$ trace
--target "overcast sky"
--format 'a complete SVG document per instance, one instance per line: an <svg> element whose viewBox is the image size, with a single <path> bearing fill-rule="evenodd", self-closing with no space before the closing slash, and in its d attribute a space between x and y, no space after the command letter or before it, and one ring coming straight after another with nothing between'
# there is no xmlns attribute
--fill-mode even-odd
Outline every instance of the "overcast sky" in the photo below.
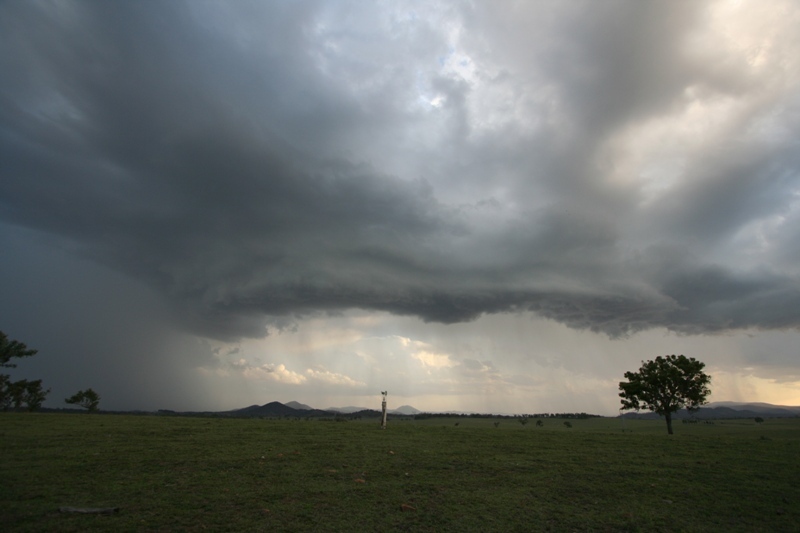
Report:
<svg viewBox="0 0 800 533"><path fill-rule="evenodd" d="M712 378L712 398L800 405L800 4L794 1L447 2L414 1L159 2L10 0L0 5L0 330L40 351L14 370L14 377L40 378L53 390L45 405L56 407L79 388L94 387L104 409L231 409L257 403L295 400L320 408L349 405L380 407L380 391L388 389L390 408L409 403L418 409L517 413L581 411L616 415L621 374L658 355L683 354L705 361Z"/></svg>

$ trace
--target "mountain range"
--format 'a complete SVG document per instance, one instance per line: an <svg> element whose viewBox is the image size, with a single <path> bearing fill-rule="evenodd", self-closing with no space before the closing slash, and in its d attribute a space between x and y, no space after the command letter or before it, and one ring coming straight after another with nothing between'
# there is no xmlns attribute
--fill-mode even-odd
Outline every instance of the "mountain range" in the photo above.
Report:
<svg viewBox="0 0 800 533"><path fill-rule="evenodd" d="M690 418L703 419L719 419L769 417L795 417L800 416L800 406L792 406L776 405L760 402L739 402L724 401L709 403L694 413L690 413L684 409L677 412L672 417L676 419ZM331 407L324 409L317 409L305 404L295 401L290 401L285 404L278 402L271 402L260 406L255 405L223 413L230 416L296 417L329 417L338 414L346 414L350 416L379 416L380 410L354 406L338 407ZM423 412L407 404L387 411L391 414L405 416L411 416ZM626 413L621 416L632 418L659 418L658 414L644 411Z"/></svg>
<svg viewBox="0 0 800 533"><path fill-rule="evenodd" d="M723 407L738 410L748 410L756 412L761 412L765 414L775 413L776 414L783 414L786 410L800 415L800 406L793 406L777 405L760 402L741 402L723 401L721 402L713 402L706 405L706 407L713 408Z"/></svg>
<svg viewBox="0 0 800 533"><path fill-rule="evenodd" d="M215 414L230 416L245 417L328 417L340 414L346 414L352 416L362 415L371 416L380 416L380 411L363 407L357 407L351 406L339 408L333 407L324 410L315 408L296 401L290 401L285 404L275 401L262 405L253 405L243 408ZM394 409L390 409L386 411L393 415L411 416L422 412L411 406L405 405Z"/></svg>
<svg viewBox="0 0 800 533"><path fill-rule="evenodd" d="M673 414L673 419L684 419L688 418L703 419L724 419L766 417L800 417L800 406L790 406L776 405L760 402L742 402L722 401L708 403L697 411L691 413L684 409L680 410ZM661 418L658 414L650 412L629 412L621 416L628 418Z"/></svg>

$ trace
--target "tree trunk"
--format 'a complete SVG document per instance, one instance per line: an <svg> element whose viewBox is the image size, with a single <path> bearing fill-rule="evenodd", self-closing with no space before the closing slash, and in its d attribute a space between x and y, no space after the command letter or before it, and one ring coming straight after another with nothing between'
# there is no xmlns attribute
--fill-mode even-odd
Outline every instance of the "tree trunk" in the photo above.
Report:
<svg viewBox="0 0 800 533"><path fill-rule="evenodd" d="M665 417L667 425L668 434L671 435L673 434L672 423L671 413L667 412L666 414L665 412Z"/></svg>

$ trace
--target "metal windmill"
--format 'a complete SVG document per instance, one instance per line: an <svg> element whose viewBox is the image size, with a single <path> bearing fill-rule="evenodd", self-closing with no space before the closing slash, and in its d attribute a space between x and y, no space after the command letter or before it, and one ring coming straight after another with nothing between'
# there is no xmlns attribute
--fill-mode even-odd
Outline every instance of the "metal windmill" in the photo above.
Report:
<svg viewBox="0 0 800 533"><path fill-rule="evenodd" d="M386 429L387 417L387 397L388 391L382 391L382 412L381 425L381 429Z"/></svg>

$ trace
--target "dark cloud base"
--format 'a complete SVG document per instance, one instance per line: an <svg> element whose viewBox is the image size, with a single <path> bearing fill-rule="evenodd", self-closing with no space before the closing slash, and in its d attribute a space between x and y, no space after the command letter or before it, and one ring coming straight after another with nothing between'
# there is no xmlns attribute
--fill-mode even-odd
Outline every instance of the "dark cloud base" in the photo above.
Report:
<svg viewBox="0 0 800 533"><path fill-rule="evenodd" d="M529 311L577 329L587 329L616 337L655 327L691 334L742 328L797 328L800 324L800 282L790 265L775 263L756 269L698 259L698 252L730 237L752 220L788 206L782 199L798 186L798 159L786 149L732 159L703 184L675 195L645 215L637 214L636 196L599 185L591 162L606 137L638 118L674 107L688 85L704 82L720 90L721 81L699 79L703 74L675 48L667 46L697 22L684 4L663 20L644 9L623 12L650 28L635 37L660 54L658 84L640 85L654 67L632 56L621 60L611 52L631 42L617 40L599 20L582 19L593 28L571 41L572 67L545 61L577 132L562 151L545 138L556 130L512 138L501 148L496 140L466 136L468 83L435 85L449 98L443 128L454 128L453 140L431 166L464 175L464 183L482 183L469 170L516 166L504 188L510 191L509 211L486 189L473 204L455 204L445 201L447 180L405 179L383 171L367 155L369 138L401 133L418 116L402 113L401 94L386 94L384 101L358 100L321 73L308 29L313 13L305 3L275 8L264 31L279 36L258 46L198 22L200 16L185 4L65 3L61 14L34 2L9 2L0 7L0 65L5 73L0 84L0 217L7 231L26 226L56 237L60 245L150 286L177 306L176 324L208 337L223 339L264 335L266 325L284 326L294 317L353 309L383 311L446 324L472 320L484 314ZM533 194L533 182L548 195L543 208L519 208ZM626 240L633 226L647 232L636 250ZM535 167L529 158L529 142L543 142ZM592 65L579 85L574 79L581 65ZM438 150L416 144L409 153L429 154ZM396 87L413 86L399 68Z"/></svg>

